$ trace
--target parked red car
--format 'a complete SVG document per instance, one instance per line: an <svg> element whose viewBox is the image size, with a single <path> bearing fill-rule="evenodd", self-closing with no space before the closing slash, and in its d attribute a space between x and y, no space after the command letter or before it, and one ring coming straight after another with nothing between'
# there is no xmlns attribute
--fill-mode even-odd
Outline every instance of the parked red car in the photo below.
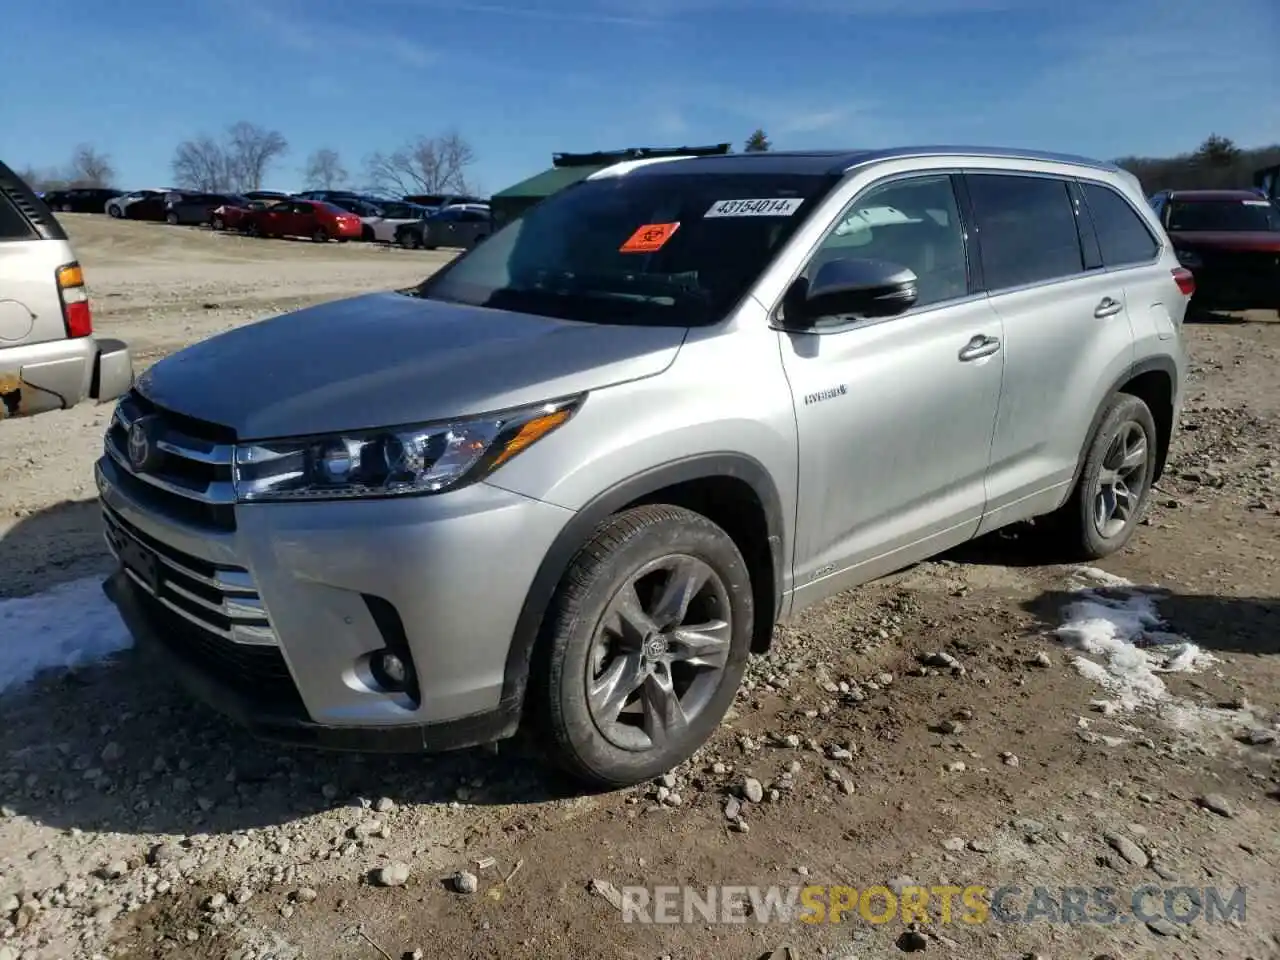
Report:
<svg viewBox="0 0 1280 960"><path fill-rule="evenodd" d="M341 242L362 237L362 221L358 216L323 201L303 200L289 200L277 203L263 209L247 211L242 220L243 230L252 236L277 237L308 237L317 242L326 242L332 238Z"/></svg>
<svg viewBox="0 0 1280 960"><path fill-rule="evenodd" d="M1197 284L1191 307L1206 310L1280 309L1280 206L1250 190L1166 191L1152 198L1152 204L1169 235L1181 263L1193 272Z"/></svg>

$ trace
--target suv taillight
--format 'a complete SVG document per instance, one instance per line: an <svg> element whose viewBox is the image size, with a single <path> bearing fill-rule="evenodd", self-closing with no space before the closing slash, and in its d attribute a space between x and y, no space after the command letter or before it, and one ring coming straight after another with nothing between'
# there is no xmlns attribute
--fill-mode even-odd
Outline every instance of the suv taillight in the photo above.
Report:
<svg viewBox="0 0 1280 960"><path fill-rule="evenodd" d="M57 284L62 306L64 321L68 337L75 338L90 336L93 332L91 309L81 266L75 261L59 268L56 273Z"/></svg>
<svg viewBox="0 0 1280 960"><path fill-rule="evenodd" d="M1193 295L1196 288L1196 284L1193 273L1188 269L1184 267L1179 267L1172 270L1173 277L1181 293L1185 296L1189 297Z"/></svg>

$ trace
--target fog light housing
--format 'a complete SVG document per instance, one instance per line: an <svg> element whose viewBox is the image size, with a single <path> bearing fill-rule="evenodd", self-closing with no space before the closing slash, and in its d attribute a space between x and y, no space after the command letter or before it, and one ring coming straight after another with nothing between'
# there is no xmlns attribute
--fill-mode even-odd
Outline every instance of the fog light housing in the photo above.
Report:
<svg viewBox="0 0 1280 960"><path fill-rule="evenodd" d="M388 650L384 650L373 655L370 661L370 669L377 683L388 692L405 692L409 681L409 669L400 657Z"/></svg>

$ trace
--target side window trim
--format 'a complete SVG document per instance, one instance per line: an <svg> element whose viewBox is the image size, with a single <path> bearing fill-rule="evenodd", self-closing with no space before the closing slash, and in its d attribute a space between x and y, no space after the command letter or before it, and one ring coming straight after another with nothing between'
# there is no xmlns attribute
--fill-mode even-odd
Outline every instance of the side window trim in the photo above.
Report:
<svg viewBox="0 0 1280 960"><path fill-rule="evenodd" d="M1081 244L1085 273L1105 272L1107 268L1101 250L1101 245L1092 211L1087 202L1081 181L1074 179L1067 185L1076 219L1078 236Z"/></svg>
<svg viewBox="0 0 1280 960"><path fill-rule="evenodd" d="M1081 197L1083 209L1088 212L1091 222L1093 215L1083 188L1087 185L1096 189L1106 190L1130 209L1155 247L1154 255L1150 259L1114 265L1103 263L1103 271L1108 272L1119 271L1153 266L1159 262L1164 251L1164 241L1151 230L1146 217L1121 193L1105 182L1083 178L1076 178L1074 184ZM1163 215L1157 214L1160 224L1164 225ZM1099 256L1101 260L1101 249L1099 245Z"/></svg>
<svg viewBox="0 0 1280 960"><path fill-rule="evenodd" d="M1070 188L1073 177L1063 175L1010 167L967 168L959 172L965 183L966 197L970 178L980 176L997 176L1049 180L1061 185L1069 206L1075 209ZM1078 272L1044 280L1038 280L1008 287L994 287L985 281L985 265L982 266L984 276L983 293L987 296L995 296L1063 283L1076 279L1090 272L1084 269ZM980 264L982 259L982 238L975 211L973 215L974 233ZM1077 242L1080 243L1080 229L1077 217ZM1080 249L1082 265L1085 261L1083 245Z"/></svg>
<svg viewBox="0 0 1280 960"><path fill-rule="evenodd" d="M959 214L958 224L961 234L968 277L968 292L964 295L909 309L891 317L858 320L824 326L805 331L805 335L826 335L842 333L925 314L934 310L967 302L983 295L980 289L975 286L975 263L972 220L964 203L969 198L961 193L961 171L955 168L940 168L891 174L869 183L851 197L830 222L816 243L808 250L768 313L771 328L795 333L782 324L779 316L787 294L849 212L870 193L887 186L912 180L945 178L950 181Z"/></svg>

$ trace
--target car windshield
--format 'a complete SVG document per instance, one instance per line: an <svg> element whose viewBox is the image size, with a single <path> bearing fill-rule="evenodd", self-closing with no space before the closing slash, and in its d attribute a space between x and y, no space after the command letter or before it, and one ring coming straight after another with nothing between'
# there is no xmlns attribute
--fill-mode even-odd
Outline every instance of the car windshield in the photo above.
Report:
<svg viewBox="0 0 1280 960"><path fill-rule="evenodd" d="M823 174L643 174L584 181L539 203L417 288L420 297L588 322L697 326L716 322L734 306L837 178Z"/></svg>
<svg viewBox="0 0 1280 960"><path fill-rule="evenodd" d="M1171 205L1167 229L1176 232L1263 232L1280 231L1280 209L1265 199L1246 199L1244 200L1174 201Z"/></svg>

